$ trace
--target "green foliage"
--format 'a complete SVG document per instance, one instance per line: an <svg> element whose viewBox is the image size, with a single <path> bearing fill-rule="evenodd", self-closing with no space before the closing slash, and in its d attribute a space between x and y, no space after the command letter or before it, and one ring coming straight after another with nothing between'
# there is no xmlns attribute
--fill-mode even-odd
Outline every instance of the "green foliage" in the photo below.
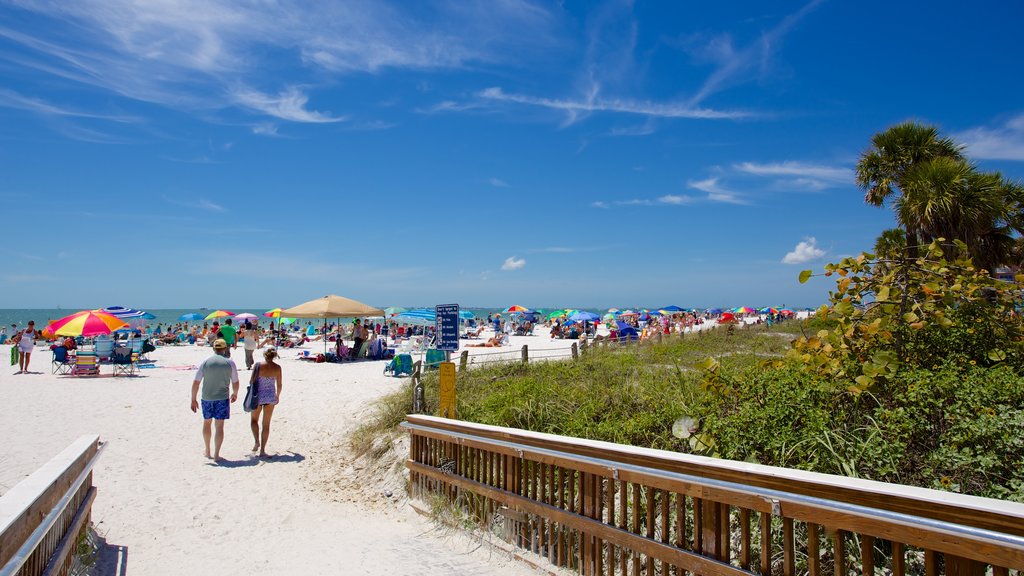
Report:
<svg viewBox="0 0 1024 576"><path fill-rule="evenodd" d="M716 450L722 457L959 492L1024 502L1024 470L1018 465L1024 458L1024 380L1008 367L983 368L949 361L934 369L903 370L872 393L859 396L832 393L809 373L789 366L744 374L746 384L730 396L706 395L697 410L701 432L713 438Z"/></svg>
<svg viewBox="0 0 1024 576"><path fill-rule="evenodd" d="M1024 324L1016 310L1021 303L1021 287L1018 283L998 281L976 268L966 256L966 246L958 240L944 247L940 238L924 248L922 256L913 260L878 258L868 252L825 267L825 276L836 276L836 288L829 293L830 304L818 310L818 318L835 322L833 327L795 340L789 356L820 377L828 378L838 387L859 395L905 368L931 367L950 359L966 364L988 366L1007 364L1019 370L1024 367Z"/></svg>

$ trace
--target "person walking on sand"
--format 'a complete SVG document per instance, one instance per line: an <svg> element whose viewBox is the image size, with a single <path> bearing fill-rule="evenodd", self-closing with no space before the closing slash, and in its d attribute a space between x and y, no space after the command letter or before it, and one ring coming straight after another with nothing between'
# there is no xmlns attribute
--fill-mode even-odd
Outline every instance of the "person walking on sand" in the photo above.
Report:
<svg viewBox="0 0 1024 576"><path fill-rule="evenodd" d="M214 354L201 364L193 381L191 397L191 410L195 413L201 404L204 421L202 430L205 447L205 456L220 462L220 452L223 442L224 421L230 417L230 404L236 400L239 387L239 380L236 365L227 355L228 345L223 339L218 339L213 343ZM211 457L210 443L211 439L211 427L215 428L214 437L214 449ZM197 399L202 384L201 403Z"/></svg>
<svg viewBox="0 0 1024 576"><path fill-rule="evenodd" d="M28 373L28 369L31 355L34 348L35 339L36 335L34 327L34 321L29 321L26 329L20 332L17 336L17 342L19 353L19 370L16 374Z"/></svg>
<svg viewBox="0 0 1024 576"><path fill-rule="evenodd" d="M279 402L282 388L282 367L273 361L277 356L276 349L270 348L264 352L265 363L256 363L250 379L250 385L255 386L254 395L256 399L257 407L251 411L251 429L254 439L253 453L259 451L259 458L267 457L266 448L270 433L270 425L275 407ZM262 415L262 432L260 428L260 421Z"/></svg>
<svg viewBox="0 0 1024 576"><path fill-rule="evenodd" d="M244 325L243 329L240 334L244 339L244 351L246 370L252 370L254 363L254 353L259 346L259 330L247 320Z"/></svg>

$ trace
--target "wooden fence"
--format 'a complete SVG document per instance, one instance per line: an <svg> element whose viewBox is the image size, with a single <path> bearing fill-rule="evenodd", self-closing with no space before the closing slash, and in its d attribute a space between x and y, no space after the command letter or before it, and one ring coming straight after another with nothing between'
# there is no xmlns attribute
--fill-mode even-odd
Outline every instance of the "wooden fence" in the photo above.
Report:
<svg viewBox="0 0 1024 576"><path fill-rule="evenodd" d="M83 436L30 476L0 497L0 576L66 575L72 563L79 535L88 523L96 491L92 483L92 469L104 446L100 444L98 436Z"/></svg>
<svg viewBox="0 0 1024 576"><path fill-rule="evenodd" d="M836 576L890 574L1005 576L1024 569L1024 505L918 488L462 422L410 414L404 426L410 433L410 489L412 498L440 498L515 545L547 558L552 564L588 575L783 575L832 573Z"/></svg>

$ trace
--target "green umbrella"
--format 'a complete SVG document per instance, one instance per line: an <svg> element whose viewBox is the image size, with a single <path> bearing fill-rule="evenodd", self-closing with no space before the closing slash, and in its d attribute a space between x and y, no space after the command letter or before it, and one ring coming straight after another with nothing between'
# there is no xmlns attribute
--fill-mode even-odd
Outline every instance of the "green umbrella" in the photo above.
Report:
<svg viewBox="0 0 1024 576"><path fill-rule="evenodd" d="M549 313L546 317L546 319L550 320L551 319L564 316L567 314L567 310L556 310Z"/></svg>
<svg viewBox="0 0 1024 576"><path fill-rule="evenodd" d="M389 307L384 309L386 317L390 317L408 310L402 307L392 306L394 307Z"/></svg>

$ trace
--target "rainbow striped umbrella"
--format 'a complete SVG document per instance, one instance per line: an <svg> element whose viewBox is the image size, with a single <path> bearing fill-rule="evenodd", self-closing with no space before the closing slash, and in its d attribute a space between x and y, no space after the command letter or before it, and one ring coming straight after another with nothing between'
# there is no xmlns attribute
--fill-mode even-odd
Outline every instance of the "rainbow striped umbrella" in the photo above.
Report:
<svg viewBox="0 0 1024 576"><path fill-rule="evenodd" d="M236 316L233 312L222 310L217 310L212 312L205 317L205 320L211 320L219 318L230 317Z"/></svg>
<svg viewBox="0 0 1024 576"><path fill-rule="evenodd" d="M757 312L755 309L748 307L738 307L734 309L733 308L732 312L738 314L749 314Z"/></svg>
<svg viewBox="0 0 1024 576"><path fill-rule="evenodd" d="M281 308L276 308L266 311L262 316L273 318L280 318L282 310Z"/></svg>
<svg viewBox="0 0 1024 576"><path fill-rule="evenodd" d="M762 308L759 312L763 314L778 314L779 310L773 307L767 307L766 308Z"/></svg>
<svg viewBox="0 0 1024 576"><path fill-rule="evenodd" d="M533 312L530 309L519 305L512 305L502 312L509 313L515 313L519 312L522 313L529 312Z"/></svg>
<svg viewBox="0 0 1024 576"><path fill-rule="evenodd" d="M83 336L88 337L103 334L109 334L114 331L128 326L127 323L110 314L96 310L84 310L50 323L47 327L54 335L65 336Z"/></svg>

